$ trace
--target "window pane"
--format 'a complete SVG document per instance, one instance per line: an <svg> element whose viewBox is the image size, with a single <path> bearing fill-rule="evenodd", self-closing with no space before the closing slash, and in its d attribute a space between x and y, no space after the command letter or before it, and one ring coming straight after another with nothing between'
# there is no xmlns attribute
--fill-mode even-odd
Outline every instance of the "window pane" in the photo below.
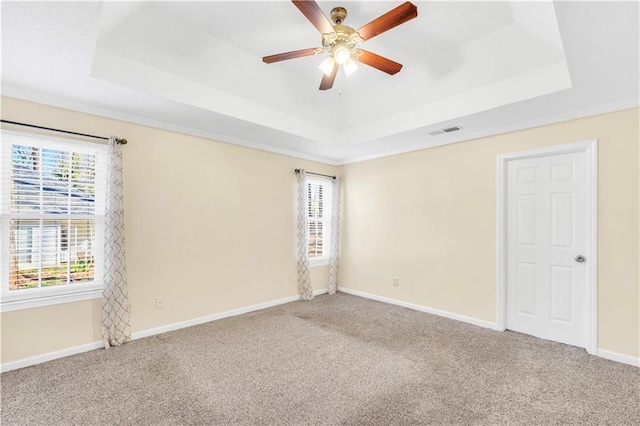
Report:
<svg viewBox="0 0 640 426"><path fill-rule="evenodd" d="M21 213L66 214L95 214L95 154L68 151L46 148L40 148L14 144L12 148L12 166L11 211Z"/></svg>
<svg viewBox="0 0 640 426"><path fill-rule="evenodd" d="M309 239L308 243L309 251L309 257L318 257L323 255L323 236L322 229L323 223L317 220L309 220Z"/></svg>
<svg viewBox="0 0 640 426"><path fill-rule="evenodd" d="M39 221L21 220L12 220L10 224L10 255L9 290L25 288L39 287Z"/></svg>
<svg viewBox="0 0 640 426"><path fill-rule="evenodd" d="M69 234L69 238L66 242L69 248L66 255L70 262L70 284L94 281L94 276L95 254L94 250L95 238L95 221L91 220L71 220L71 225Z"/></svg>
<svg viewBox="0 0 640 426"><path fill-rule="evenodd" d="M95 214L95 155L86 153L73 153L71 160L71 173L70 177L71 185L71 213L80 214Z"/></svg>
<svg viewBox="0 0 640 426"><path fill-rule="evenodd" d="M308 200L308 210L309 218L322 218L323 214L323 185L314 183L309 183Z"/></svg>
<svg viewBox="0 0 640 426"><path fill-rule="evenodd" d="M40 148L15 144L12 147L12 167L15 178L39 178L39 168Z"/></svg>
<svg viewBox="0 0 640 426"><path fill-rule="evenodd" d="M9 290L54 286L93 281L94 277L94 254L95 220L74 220L62 219L28 220L20 219L11 221L10 228L10 261Z"/></svg>
<svg viewBox="0 0 640 426"><path fill-rule="evenodd" d="M68 214L68 183L60 180L52 179L43 179L42 184L42 203L43 213L48 214Z"/></svg>
<svg viewBox="0 0 640 426"><path fill-rule="evenodd" d="M32 179L22 178L18 179L14 178L12 181L11 210L15 212L39 214L40 210L40 198L39 179Z"/></svg>
<svg viewBox="0 0 640 426"><path fill-rule="evenodd" d="M40 148L14 144L12 147L11 167L12 173L11 206L11 210L14 211L33 213L38 213L40 209Z"/></svg>

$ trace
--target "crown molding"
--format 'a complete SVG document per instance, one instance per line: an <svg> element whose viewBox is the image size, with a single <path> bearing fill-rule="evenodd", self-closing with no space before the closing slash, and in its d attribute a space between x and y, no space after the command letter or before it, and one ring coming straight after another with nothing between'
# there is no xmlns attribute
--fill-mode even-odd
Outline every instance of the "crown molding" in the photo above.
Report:
<svg viewBox="0 0 640 426"><path fill-rule="evenodd" d="M451 139L444 141L432 141L395 150L386 151L366 156L356 157L337 162L337 165L343 165L373 160L382 158L456 143L465 142L480 138L493 136L573 120L634 108L640 106L640 101L638 97L633 97L614 102L572 111L566 113L543 117L498 127L494 127L479 131L467 133L455 136L451 135Z"/></svg>
<svg viewBox="0 0 640 426"><path fill-rule="evenodd" d="M459 135L450 135L450 139L439 141L430 141L408 147L368 155L349 158L342 160L312 155L266 145L256 142L212 132L200 130L149 118L129 113L93 106L49 96L13 87L2 87L2 95L32 102L71 110L175 132L207 139L222 143L226 143L311 161L334 166L338 166L373 160L382 158L466 141L563 122L633 108L640 106L640 101L638 97L632 97L613 102L563 113L507 125Z"/></svg>
<svg viewBox="0 0 640 426"><path fill-rule="evenodd" d="M231 144L273 153L317 162L334 166L338 165L337 160L320 156L316 156L262 144L256 142L208 131L201 130L145 117L130 113L103 108L82 103L58 98L18 88L2 86L2 96L14 98L27 101L70 110L141 125L207 139L217 142Z"/></svg>

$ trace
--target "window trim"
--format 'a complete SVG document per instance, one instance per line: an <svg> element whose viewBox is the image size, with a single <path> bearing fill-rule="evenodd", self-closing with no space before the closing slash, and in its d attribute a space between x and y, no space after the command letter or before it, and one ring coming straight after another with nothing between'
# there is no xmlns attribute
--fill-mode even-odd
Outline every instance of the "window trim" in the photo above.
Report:
<svg viewBox="0 0 640 426"><path fill-rule="evenodd" d="M0 313L98 298L102 295L103 282L102 277L104 253L100 243L95 253L97 259L94 280L90 281L59 286L9 290L8 286L9 266L9 252L3 249L0 258ZM104 144L43 135L11 131L0 129L0 136L3 142L0 147L0 162L6 160L10 166L11 146L15 144L31 144L35 146L66 150L73 150L83 152L91 152L96 154L96 192L101 185L100 194L96 197L95 214L91 215L91 220L95 220L96 236L100 240L104 240L104 220L105 216L104 207L106 201L104 194L106 183L106 162L107 148ZM9 211L11 167L2 167L0 177L0 245L8 244L10 232L10 223L13 218L21 215ZM78 215L83 217L87 215Z"/></svg>
<svg viewBox="0 0 640 426"><path fill-rule="evenodd" d="M324 203L323 208L323 256L309 257L309 267L324 266L329 265L330 254L329 256L331 233L332 202L333 194L332 179L318 176L311 177L307 176L307 184L322 184L324 187L324 193L326 197L323 202ZM307 242L309 239L309 212L307 212ZM309 201L307 191L307 206Z"/></svg>
<svg viewBox="0 0 640 426"><path fill-rule="evenodd" d="M84 291L77 291L70 293L44 296L36 298L35 297L12 301L4 300L0 305L0 313L36 308L60 304L100 298L102 297L102 288L85 288Z"/></svg>

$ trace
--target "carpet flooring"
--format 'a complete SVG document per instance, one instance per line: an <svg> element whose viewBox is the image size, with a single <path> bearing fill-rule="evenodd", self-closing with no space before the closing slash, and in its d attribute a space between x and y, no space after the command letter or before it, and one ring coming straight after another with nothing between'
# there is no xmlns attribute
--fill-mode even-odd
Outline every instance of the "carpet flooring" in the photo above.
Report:
<svg viewBox="0 0 640 426"><path fill-rule="evenodd" d="M584 425L640 425L640 369L588 355L584 350L512 332L497 332L399 307L340 293L334 296L323 295L310 302L300 301L139 340L111 350L97 350L2 374L1 425L416 425L437 424L474 425L542 425L561 424Z"/></svg>

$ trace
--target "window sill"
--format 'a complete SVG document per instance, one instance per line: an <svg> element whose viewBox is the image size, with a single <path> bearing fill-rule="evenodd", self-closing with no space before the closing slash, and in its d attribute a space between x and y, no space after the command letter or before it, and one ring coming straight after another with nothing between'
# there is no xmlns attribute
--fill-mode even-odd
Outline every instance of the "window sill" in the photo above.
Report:
<svg viewBox="0 0 640 426"><path fill-rule="evenodd" d="M96 290L89 290L81 292L60 295L48 296L37 298L25 299L13 301L3 301L0 305L0 313L15 311L19 310L35 308L73 302L94 299L103 297L101 288Z"/></svg>
<svg viewBox="0 0 640 426"><path fill-rule="evenodd" d="M323 257L321 258L310 258L309 261L309 267L324 266L328 266L329 264L329 258L327 257Z"/></svg>

